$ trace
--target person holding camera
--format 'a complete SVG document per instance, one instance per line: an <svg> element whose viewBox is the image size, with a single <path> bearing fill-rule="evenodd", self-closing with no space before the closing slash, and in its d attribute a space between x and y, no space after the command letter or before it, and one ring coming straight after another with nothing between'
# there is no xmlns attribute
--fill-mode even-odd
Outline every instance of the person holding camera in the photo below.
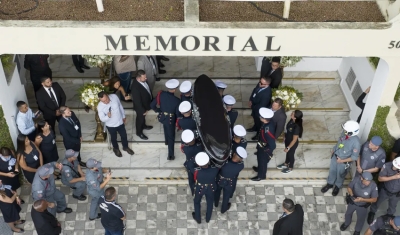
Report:
<svg viewBox="0 0 400 235"><path fill-rule="evenodd" d="M92 197L90 207L89 220L93 220L101 218L101 213L96 213L99 209L98 200L99 202L100 197L104 195L104 189L107 184L111 178L111 172L110 168L108 169L102 169L102 162L96 160L91 158L86 163L87 167L86 172L86 182L88 194ZM104 179L104 173L108 173Z"/></svg>
<svg viewBox="0 0 400 235"><path fill-rule="evenodd" d="M377 201L378 195L378 189L376 184L373 180L372 174L366 171L359 177L355 177L348 186L347 191L346 201L348 205L345 215L345 220L339 229L342 231L346 230L351 223L354 210L357 214L357 220L355 228L353 235L360 235L361 230L363 227L365 219L367 215L367 208L373 203Z"/></svg>
<svg viewBox="0 0 400 235"><path fill-rule="evenodd" d="M65 153L65 157L62 163L63 167L61 171L61 180L63 184L72 188L73 190L73 198L82 201L86 201L86 196L83 195L84 189L85 191L86 185L85 174L83 173L78 161L77 158L79 156L79 152L75 151L72 149L68 149Z"/></svg>
<svg viewBox="0 0 400 235"><path fill-rule="evenodd" d="M400 198L400 157L398 157L391 162L385 163L380 171L378 181L382 183L382 188L380 189L378 202L372 204L367 221L369 225L373 222L375 214L380 204L388 199L389 206L387 210L387 215L393 216L396 211L397 204Z"/></svg>

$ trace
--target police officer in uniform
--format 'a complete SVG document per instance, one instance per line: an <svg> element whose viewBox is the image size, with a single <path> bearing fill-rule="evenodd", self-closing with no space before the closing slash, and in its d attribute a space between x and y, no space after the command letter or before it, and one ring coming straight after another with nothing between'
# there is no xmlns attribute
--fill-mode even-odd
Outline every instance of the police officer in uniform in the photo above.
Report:
<svg viewBox="0 0 400 235"><path fill-rule="evenodd" d="M210 221L212 213L213 208L214 194L216 187L216 177L218 173L219 169L209 164L209 156L205 152L201 152L196 155L195 160L196 164L201 167L196 168L195 175L195 181L194 212L191 213L193 218L199 225L201 222L200 207L201 199L205 194L207 204L206 219L207 224Z"/></svg>
<svg viewBox="0 0 400 235"><path fill-rule="evenodd" d="M231 208L231 203L229 203L229 200L234 193L235 187L239 173L244 169L244 165L243 160L247 158L247 153L244 148L239 146L233 154L232 158L227 161L221 168L218 176L217 177L217 188L215 192L214 205L218 207L221 192L223 189L223 197L221 209L221 213L224 213Z"/></svg>
<svg viewBox="0 0 400 235"><path fill-rule="evenodd" d="M37 169L35 176L32 183L32 196L34 201L38 200L43 199L51 203L55 203L56 207L46 209L56 217L56 213L71 213L72 209L67 207L65 196L61 191L56 188L55 181L53 173L55 168L62 170L63 167L61 163L52 162L43 165Z"/></svg>
<svg viewBox="0 0 400 235"><path fill-rule="evenodd" d="M195 120L192 117L192 109L191 111L192 106L190 102L188 101L184 101L180 103L179 107L179 111L183 116L177 118L176 125L179 130L187 130L187 129L195 131L197 128Z"/></svg>
<svg viewBox="0 0 400 235"><path fill-rule="evenodd" d="M396 216L396 217L388 215L384 215L380 217L379 217L371 223L364 235L400 235L400 216Z"/></svg>
<svg viewBox="0 0 400 235"><path fill-rule="evenodd" d="M246 149L247 145L247 140L245 139L246 133L246 129L241 125L237 125L233 127L233 131L232 148L232 152L236 152L236 148L240 146Z"/></svg>
<svg viewBox="0 0 400 235"><path fill-rule="evenodd" d="M328 178L327 179L327 184L321 190L322 194L326 192L331 188L333 188L332 195L335 196L339 193L339 191L342 186L348 171L350 167L351 162L356 161L358 157L360 150L360 140L358 136L359 130L359 125L356 121L350 120L341 126L344 130L339 138L337 144L333 147Z"/></svg>
<svg viewBox="0 0 400 235"><path fill-rule="evenodd" d="M361 230L363 227L367 213L367 208L378 199L378 189L376 184L373 180L373 175L369 172L365 172L359 177L355 177L349 185L347 189L348 193L346 197L346 201L348 205L345 215L345 222L341 225L340 230L342 231L346 230L351 223L354 211L356 211L357 216L357 220L355 228L353 235L360 235Z"/></svg>
<svg viewBox="0 0 400 235"><path fill-rule="evenodd" d="M275 129L275 125L270 122L272 117L273 117L274 113L271 109L265 108L260 108L259 111L260 118L262 125L259 131L258 141L257 146L257 159L258 167L253 166L253 170L259 174L251 179L253 181L258 181L266 179L267 167L269 162L273 156L273 152L276 147L275 136L274 138Z"/></svg>
<svg viewBox="0 0 400 235"><path fill-rule="evenodd" d="M185 160L184 165L187 171L188 175L188 180L189 186L191 190L192 196L194 193L194 187L195 183L194 176L195 169L197 166L195 162L195 157L198 153L203 151L203 147L201 143L196 141L194 133L192 130L184 130L182 133L181 138L183 143L181 148L186 157L186 162Z"/></svg>
<svg viewBox="0 0 400 235"><path fill-rule="evenodd" d="M61 180L63 184L72 188L73 190L73 198L82 201L86 200L86 196L83 195L83 193L86 188L86 184L85 175L82 170L77 159L80 153L68 148L65 154L65 157L62 162L63 167L61 171Z"/></svg>
<svg viewBox="0 0 400 235"><path fill-rule="evenodd" d="M188 101L192 103L192 83L189 81L185 81L183 82L182 82L179 88L180 92L181 92L181 96L180 97L182 102L184 101Z"/></svg>
<svg viewBox="0 0 400 235"><path fill-rule="evenodd" d="M381 137L377 136L373 136L370 141L366 141L361 147L360 151L360 155L358 159L357 160L357 167L356 176L358 176L364 172L368 171L368 172L372 173L379 172L380 168L384 165L386 157L386 154L384 149L379 146L383 143Z"/></svg>
<svg viewBox="0 0 400 235"><path fill-rule="evenodd" d="M159 122L163 124L165 140L165 144L168 145L168 160L174 160L175 158L174 153L175 133L176 115L176 111L180 101L174 94L176 89L179 85L179 81L176 79L169 79L165 84L169 91L160 91L157 95L156 99L153 100L151 104L151 108L158 113L158 118Z"/></svg>
<svg viewBox="0 0 400 235"><path fill-rule="evenodd" d="M90 207L89 220L93 220L101 218L101 214L96 212L99 210L98 203L100 197L104 195L104 189L107 184L111 178L111 173L109 169L102 169L102 163L92 158L91 158L86 163L87 167L86 172L86 181L88 192L88 194L92 197ZM106 177L103 176L104 173L107 173Z"/></svg>
<svg viewBox="0 0 400 235"><path fill-rule="evenodd" d="M397 204L400 198L400 157L398 157L391 162L385 163L380 171L378 181L382 183L382 187L379 192L379 197L376 203L372 204L368 217L367 222L370 224L373 220L375 214L380 204L384 201L388 199L389 206L387 210L387 215L393 216L396 211Z"/></svg>
<svg viewBox="0 0 400 235"><path fill-rule="evenodd" d="M227 85L225 83L218 80L218 81L215 82L216 88L217 86L218 91L221 96L222 99L224 96L223 94L225 89L227 88Z"/></svg>
<svg viewBox="0 0 400 235"><path fill-rule="evenodd" d="M227 113L227 114L229 117L230 122L231 126L231 130L234 126L235 121L236 122L238 115L237 109L236 111L235 109L234 111L233 106L236 102L235 98L233 96L229 95L225 95L223 98L223 102L224 102Z"/></svg>

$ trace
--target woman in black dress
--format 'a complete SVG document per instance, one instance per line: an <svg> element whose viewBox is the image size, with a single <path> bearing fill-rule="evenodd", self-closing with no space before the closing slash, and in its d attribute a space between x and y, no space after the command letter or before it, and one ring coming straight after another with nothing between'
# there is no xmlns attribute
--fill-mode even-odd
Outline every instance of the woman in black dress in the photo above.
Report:
<svg viewBox="0 0 400 235"><path fill-rule="evenodd" d="M26 135L20 134L17 139L17 159L19 159L19 164L22 169L22 171L24 175L28 182L32 184L35 174L38 168L43 165L43 159L42 154L38 147L32 142L28 139Z"/></svg>
<svg viewBox="0 0 400 235"><path fill-rule="evenodd" d="M40 121L37 123L38 127L37 129L38 131L35 141L35 144L37 147L38 145L43 157L43 164L49 163L54 161L57 162L59 158L55 138L55 136L51 128L46 121Z"/></svg>
<svg viewBox="0 0 400 235"><path fill-rule="evenodd" d="M292 172L295 160L295 152L298 146L299 142L299 138L303 137L302 136L303 131L302 120L303 114L300 110L296 110L291 113L291 118L289 122L287 123L285 133L284 141L285 147L284 151L286 154L286 159L284 163L277 166L278 169L282 169L282 173L288 173Z"/></svg>
<svg viewBox="0 0 400 235"><path fill-rule="evenodd" d="M25 223L25 220L20 220L19 212L21 211L21 207L20 206L21 202L19 197L15 191L11 190L11 186L9 185L3 185L1 181L0 182L0 209L3 215L4 220L9 226L14 233L23 233L25 229L15 227L16 225L20 225Z"/></svg>
<svg viewBox="0 0 400 235"><path fill-rule="evenodd" d="M19 187L20 189L20 183L18 175L18 162L13 151L6 147L1 147L0 150L0 179L5 185L9 185L11 186L13 191L16 191Z"/></svg>

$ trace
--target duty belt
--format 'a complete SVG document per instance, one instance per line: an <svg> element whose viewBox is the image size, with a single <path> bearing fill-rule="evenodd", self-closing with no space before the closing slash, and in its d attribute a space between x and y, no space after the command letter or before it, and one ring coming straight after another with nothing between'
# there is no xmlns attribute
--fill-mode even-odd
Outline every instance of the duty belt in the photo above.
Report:
<svg viewBox="0 0 400 235"><path fill-rule="evenodd" d="M220 179L231 180L233 180L233 178L228 178L224 177L221 175L219 175Z"/></svg>
<svg viewBox="0 0 400 235"><path fill-rule="evenodd" d="M173 113L163 112L162 112L164 115L172 117L173 116L175 115Z"/></svg>
<svg viewBox="0 0 400 235"><path fill-rule="evenodd" d="M198 183L196 180L196 185L204 186L208 186L212 184L206 184Z"/></svg>

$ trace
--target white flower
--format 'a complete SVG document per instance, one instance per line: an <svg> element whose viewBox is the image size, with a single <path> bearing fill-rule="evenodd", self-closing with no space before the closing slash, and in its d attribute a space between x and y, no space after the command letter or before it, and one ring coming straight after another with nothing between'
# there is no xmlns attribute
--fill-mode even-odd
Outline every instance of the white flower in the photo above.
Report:
<svg viewBox="0 0 400 235"><path fill-rule="evenodd" d="M297 106L293 105L290 107L294 108Z"/></svg>
<svg viewBox="0 0 400 235"><path fill-rule="evenodd" d="M301 100L299 99L295 102L298 104L302 103L301 102Z"/></svg>
<svg viewBox="0 0 400 235"><path fill-rule="evenodd" d="M288 98L290 97L286 95L281 99L286 100L290 99Z"/></svg>
<svg viewBox="0 0 400 235"><path fill-rule="evenodd" d="M283 91L283 95L286 95L284 96L288 95L288 93L285 89L285 91Z"/></svg>
<svg viewBox="0 0 400 235"><path fill-rule="evenodd" d="M293 97L295 97L296 99L297 95L296 93L295 93L293 93Z"/></svg>

